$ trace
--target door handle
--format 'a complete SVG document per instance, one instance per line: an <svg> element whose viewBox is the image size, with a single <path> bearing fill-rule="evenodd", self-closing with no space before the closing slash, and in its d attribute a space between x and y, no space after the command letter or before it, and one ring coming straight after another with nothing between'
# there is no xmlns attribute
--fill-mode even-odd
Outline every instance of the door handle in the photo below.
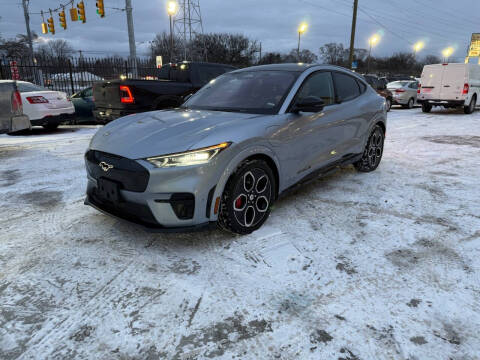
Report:
<svg viewBox="0 0 480 360"><path fill-rule="evenodd" d="M444 87L450 87L450 85L444 85Z"/></svg>

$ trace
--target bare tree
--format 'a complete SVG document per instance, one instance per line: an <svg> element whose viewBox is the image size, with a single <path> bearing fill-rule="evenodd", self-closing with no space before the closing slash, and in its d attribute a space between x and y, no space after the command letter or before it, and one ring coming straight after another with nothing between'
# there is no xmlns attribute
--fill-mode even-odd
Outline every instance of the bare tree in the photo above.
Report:
<svg viewBox="0 0 480 360"><path fill-rule="evenodd" d="M150 46L151 51L153 60L157 54L161 56L164 63L174 62L179 60L181 58L180 54L182 54L183 48L183 40L179 37L174 37L173 47L173 51L171 53L171 42L169 34L165 32L156 34L155 38L151 41Z"/></svg>
<svg viewBox="0 0 480 360"><path fill-rule="evenodd" d="M341 65L345 62L346 50L343 45L344 44L338 43L329 43L320 47L319 52L322 59L326 64Z"/></svg>
<svg viewBox="0 0 480 360"><path fill-rule="evenodd" d="M30 52L28 45L28 39L27 35L22 34L18 34L15 38L8 39L6 40L0 39L0 50L4 53L6 57L20 59L26 56L29 56ZM38 35L33 31L32 36L34 40L38 38Z"/></svg>
<svg viewBox="0 0 480 360"><path fill-rule="evenodd" d="M259 44L256 40L252 40L240 34L217 33L215 34L210 34L198 35L194 40L192 45L192 52L194 55L194 59L203 60L205 51L206 51L209 62L223 63L241 67L252 65L254 63L259 51Z"/></svg>
<svg viewBox="0 0 480 360"><path fill-rule="evenodd" d="M41 56L46 57L53 57L59 59L65 59L71 56L74 52L73 48L66 40L60 39L50 40L38 47L37 53Z"/></svg>

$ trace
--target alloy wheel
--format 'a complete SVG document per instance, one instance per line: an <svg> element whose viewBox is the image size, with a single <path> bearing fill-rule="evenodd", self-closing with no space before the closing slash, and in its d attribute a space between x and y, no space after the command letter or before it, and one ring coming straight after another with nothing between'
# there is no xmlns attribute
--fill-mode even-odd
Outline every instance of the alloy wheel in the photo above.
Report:
<svg viewBox="0 0 480 360"><path fill-rule="evenodd" d="M383 133L378 129L374 131L369 140L366 151L366 160L369 166L373 168L377 167L381 159L383 151Z"/></svg>
<svg viewBox="0 0 480 360"><path fill-rule="evenodd" d="M241 180L237 182L237 184L234 190L233 203L233 210L236 221L242 226L249 228L258 224L265 216L270 205L271 200L272 188L268 175L263 169L257 168L253 168L242 176Z"/></svg>

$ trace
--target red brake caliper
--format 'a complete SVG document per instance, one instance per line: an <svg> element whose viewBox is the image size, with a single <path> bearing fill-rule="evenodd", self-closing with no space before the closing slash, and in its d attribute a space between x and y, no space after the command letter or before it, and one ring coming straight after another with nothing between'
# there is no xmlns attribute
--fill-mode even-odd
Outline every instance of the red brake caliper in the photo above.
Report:
<svg viewBox="0 0 480 360"><path fill-rule="evenodd" d="M236 199L235 206L238 210L239 209L242 207L242 197L239 197Z"/></svg>

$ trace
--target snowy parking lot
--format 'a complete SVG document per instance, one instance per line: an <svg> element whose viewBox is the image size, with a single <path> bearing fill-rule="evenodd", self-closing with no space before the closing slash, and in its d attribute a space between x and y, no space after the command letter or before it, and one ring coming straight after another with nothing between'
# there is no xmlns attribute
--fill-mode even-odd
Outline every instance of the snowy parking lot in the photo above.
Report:
<svg viewBox="0 0 480 360"><path fill-rule="evenodd" d="M355 360L386 359L480 359L480 112L465 116L462 111L438 109L424 115L420 109L393 109L389 114L384 156L379 168L370 174L358 173L350 166L303 187L277 202L265 227L248 236L234 236L219 230L184 234L151 234L83 205L86 182L83 155L96 126L65 126L51 133L39 128L27 136L0 136L0 359L328 359Z"/></svg>

